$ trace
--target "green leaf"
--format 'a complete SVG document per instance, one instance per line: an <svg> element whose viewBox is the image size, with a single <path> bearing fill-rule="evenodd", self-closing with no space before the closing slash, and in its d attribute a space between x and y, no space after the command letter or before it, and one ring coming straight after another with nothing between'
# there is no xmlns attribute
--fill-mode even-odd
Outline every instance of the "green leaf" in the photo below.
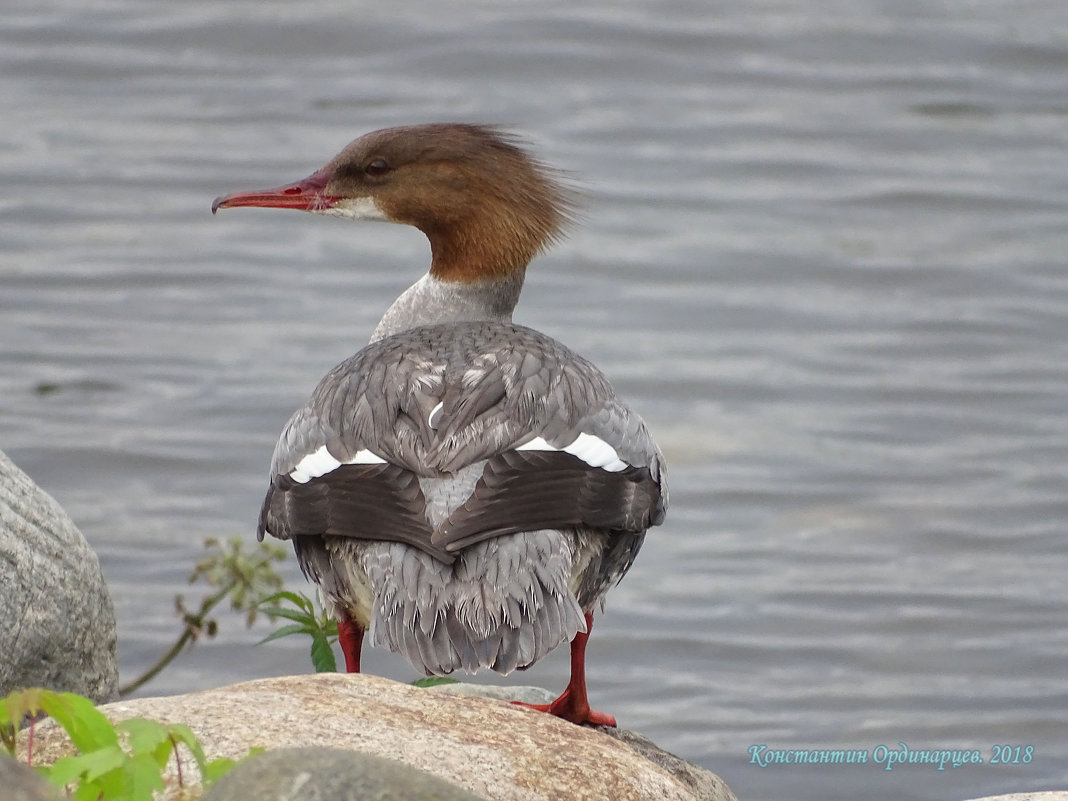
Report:
<svg viewBox="0 0 1068 801"><path fill-rule="evenodd" d="M118 738L115 729L103 714L98 711L90 700L72 693L54 693L50 691L41 691L41 708L66 730L75 746L84 752L90 752L109 746L117 746Z"/></svg>
<svg viewBox="0 0 1068 801"><path fill-rule="evenodd" d="M162 790L164 786L160 769L151 756L144 754L130 759L124 769L129 801L152 801L154 791Z"/></svg>
<svg viewBox="0 0 1068 801"><path fill-rule="evenodd" d="M309 597L302 593L298 593L287 590L280 590L262 599L262 603L266 603L281 600L288 600L298 605Z"/></svg>
<svg viewBox="0 0 1068 801"><path fill-rule="evenodd" d="M101 801L106 798L107 789L98 783L94 782L84 782L75 786L72 797L76 801Z"/></svg>
<svg viewBox="0 0 1068 801"><path fill-rule="evenodd" d="M163 774L171 755L182 756L178 745L184 745L194 757L205 787L235 765L232 760L218 759L209 763L192 730L183 724L166 725L142 718L129 719L114 726L85 698L69 693L58 693L33 687L0 699L0 731L3 721L9 721L13 746L15 720L21 721L24 715L45 711L62 726L82 753L60 758L51 766L38 768L38 772L53 784L67 789L67 796L77 801L152 801L164 787ZM250 755L263 750L251 749ZM0 787L0 799L5 797Z"/></svg>
<svg viewBox="0 0 1068 801"><path fill-rule="evenodd" d="M64 787L82 775L83 767L80 761L81 755L72 755L59 758L50 766L39 768L43 775L50 781L60 787Z"/></svg>
<svg viewBox="0 0 1068 801"><path fill-rule="evenodd" d="M115 729L127 735L129 748L133 755L152 753L163 743L170 749L170 737L167 727L155 721L139 718L133 718L116 724Z"/></svg>
<svg viewBox="0 0 1068 801"><path fill-rule="evenodd" d="M216 781L232 769L238 762L227 758L218 758L206 764L202 770L202 775L203 783L205 787Z"/></svg>
<svg viewBox="0 0 1068 801"><path fill-rule="evenodd" d="M317 673L333 672L337 672L337 665L335 655L327 637L320 632L313 634L311 649L311 659Z"/></svg>
<svg viewBox="0 0 1068 801"><path fill-rule="evenodd" d="M97 798L106 801L124 801L129 798L130 790L130 780L128 770L129 761L127 759L122 766L102 774L94 780L85 784L99 789Z"/></svg>
<svg viewBox="0 0 1068 801"><path fill-rule="evenodd" d="M29 688L23 690L12 692L0 701L0 728L17 728L27 714L32 714L39 709L38 695L40 691L39 688Z"/></svg>
<svg viewBox="0 0 1068 801"><path fill-rule="evenodd" d="M91 782L112 771L122 767L128 757L122 749L115 745L85 753L63 757L58 760L50 767L44 769L49 780L63 787L79 778Z"/></svg>
<svg viewBox="0 0 1068 801"><path fill-rule="evenodd" d="M25 716L35 716L40 710L40 694L47 691L37 688L28 688L23 690L12 692L0 701L0 741L11 756L14 757L18 730Z"/></svg>
<svg viewBox="0 0 1068 801"><path fill-rule="evenodd" d="M316 621L314 615L306 612L288 609L281 607L272 607L261 610L270 617L279 617L305 624L312 624Z"/></svg>
<svg viewBox="0 0 1068 801"><path fill-rule="evenodd" d="M260 601L260 605L275 603L282 600L288 601L298 608L302 609L310 613L314 613L314 602L307 596L303 594L298 594L290 591L282 590L266 597ZM265 610L266 615L271 613Z"/></svg>
<svg viewBox="0 0 1068 801"><path fill-rule="evenodd" d="M317 630L307 625L303 625L294 623L279 628L259 641L256 645L260 645L280 638L296 634L306 634L314 636Z"/></svg>
<svg viewBox="0 0 1068 801"><path fill-rule="evenodd" d="M442 685L453 684L459 683L458 680L445 676L429 676L412 681L412 685L416 687L424 688Z"/></svg>
<svg viewBox="0 0 1068 801"><path fill-rule="evenodd" d="M199 767L203 768L206 763L206 757L202 747L193 731L187 725L179 723L168 725L168 731L175 745L179 743L185 745L193 755Z"/></svg>

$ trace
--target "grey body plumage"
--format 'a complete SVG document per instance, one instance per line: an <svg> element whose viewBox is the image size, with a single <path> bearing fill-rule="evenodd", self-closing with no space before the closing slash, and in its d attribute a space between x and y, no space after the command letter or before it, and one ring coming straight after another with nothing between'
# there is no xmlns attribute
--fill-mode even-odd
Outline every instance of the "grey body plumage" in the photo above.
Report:
<svg viewBox="0 0 1068 801"><path fill-rule="evenodd" d="M402 653L414 666L430 674L487 667L502 673L528 666L585 627L582 612L592 609L628 569L648 527L662 521L666 503L662 459L640 418L620 402L598 369L546 335L511 323L487 321L417 327L376 341L330 372L283 430L272 464L272 483L261 513L260 533L293 540L303 571L321 586L325 602L370 627L372 642ZM585 434L611 447L627 467L609 472L563 450ZM290 477L304 458L324 446L338 466L303 483ZM345 464L360 452L375 454L383 463ZM522 450L539 437L552 450Z"/></svg>

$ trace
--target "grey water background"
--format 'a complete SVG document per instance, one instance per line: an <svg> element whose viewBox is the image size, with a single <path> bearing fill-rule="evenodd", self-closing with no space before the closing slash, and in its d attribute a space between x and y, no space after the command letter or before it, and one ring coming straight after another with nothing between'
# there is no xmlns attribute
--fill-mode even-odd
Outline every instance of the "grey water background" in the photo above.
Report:
<svg viewBox="0 0 1068 801"><path fill-rule="evenodd" d="M200 595L184 583L206 537L243 535L251 545L271 449L282 424L326 370L361 346L386 305L426 267L427 244L414 230L259 209L209 214L215 195L303 178L359 133L388 125L437 120L502 122L529 139L541 157L574 173L586 189L585 222L531 269L517 319L558 337L598 363L650 424L669 458L673 507L598 620L589 653L592 702L670 750L720 773L743 800L847 798L950 799L1068 785L1068 593L1065 528L1068 517L1068 7L1060 0L909 2L433 2L10 0L0 5L0 447L67 508L100 556L117 608L124 679L143 670L175 636L174 594ZM188 653L142 693L172 693L311 669L303 641L253 646L270 629L221 613L222 634ZM985 764L941 771L928 767L751 765L749 748L877 748L979 748ZM566 648L513 681L561 688L567 678ZM371 651L365 669L402 680L415 678L399 657ZM1034 746L1030 764L990 765L997 744ZM293 589L304 584L291 559L285 570Z"/></svg>

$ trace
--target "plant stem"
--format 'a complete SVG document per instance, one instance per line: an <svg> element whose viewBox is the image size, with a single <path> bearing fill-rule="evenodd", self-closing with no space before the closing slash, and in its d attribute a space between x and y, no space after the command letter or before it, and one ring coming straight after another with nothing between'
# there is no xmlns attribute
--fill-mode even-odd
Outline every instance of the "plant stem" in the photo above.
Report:
<svg viewBox="0 0 1068 801"><path fill-rule="evenodd" d="M169 738L172 744L173 752L176 764L178 783L178 787L183 788L184 786L181 762L181 757L179 752L178 743L172 733Z"/></svg>
<svg viewBox="0 0 1068 801"><path fill-rule="evenodd" d="M157 675L179 655L185 646L196 639L208 613L226 598L234 588L238 586L238 581L231 581L214 595L204 601L199 612L195 615L187 616L185 628L178 639L150 668L137 678L119 688L119 696L123 697L135 691L151 680Z"/></svg>

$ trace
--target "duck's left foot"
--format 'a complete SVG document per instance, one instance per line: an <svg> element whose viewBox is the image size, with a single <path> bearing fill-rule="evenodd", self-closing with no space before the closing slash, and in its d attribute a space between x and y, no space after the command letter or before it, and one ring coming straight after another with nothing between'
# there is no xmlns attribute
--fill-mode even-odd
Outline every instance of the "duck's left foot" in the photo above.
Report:
<svg viewBox="0 0 1068 801"><path fill-rule="evenodd" d="M569 687L562 695L550 704L530 704L517 701L512 702L513 704L526 707L551 714L579 725L600 725L612 727L617 727L617 722L613 716L600 712L591 709L588 702L584 697L579 701L573 700Z"/></svg>
<svg viewBox="0 0 1068 801"><path fill-rule="evenodd" d="M617 727L615 717L591 709L588 701L585 678L585 650L593 622L592 613L586 612L585 617L587 626L585 632L579 632L571 642L571 676L568 686L556 700L549 704L529 704L521 702L511 702L517 705L524 706L548 713L580 725L587 724Z"/></svg>

